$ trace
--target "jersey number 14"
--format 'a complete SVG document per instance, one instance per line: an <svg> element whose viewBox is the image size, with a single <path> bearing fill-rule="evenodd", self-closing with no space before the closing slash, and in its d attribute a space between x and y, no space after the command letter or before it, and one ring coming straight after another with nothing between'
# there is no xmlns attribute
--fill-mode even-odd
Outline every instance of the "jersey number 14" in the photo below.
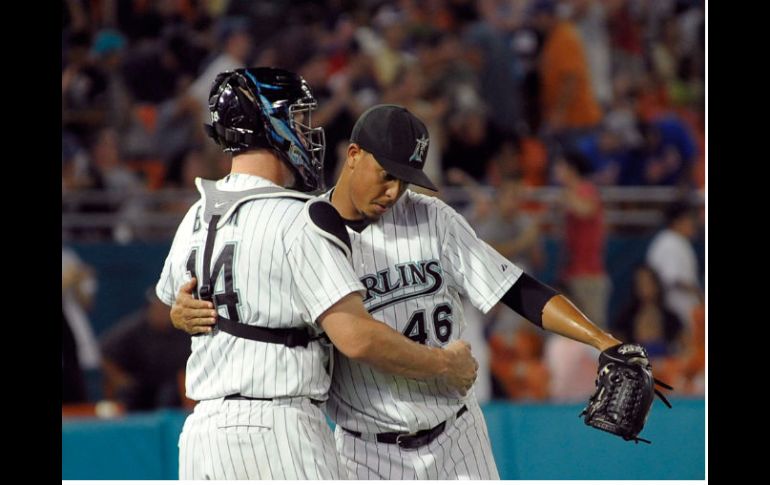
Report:
<svg viewBox="0 0 770 485"><path fill-rule="evenodd" d="M227 243L217 257L211 271L211 280L215 289L221 272L223 274L224 282L224 291L217 292L214 290L214 298L216 307L226 306L227 310L227 318L236 322L240 322L237 308L239 301L238 293L235 288L233 269L233 262L235 250L235 243ZM186 267L190 274L198 280L198 286L204 284L196 274L196 267L198 248L193 248L187 260ZM194 288L194 298L199 298L198 288Z"/></svg>

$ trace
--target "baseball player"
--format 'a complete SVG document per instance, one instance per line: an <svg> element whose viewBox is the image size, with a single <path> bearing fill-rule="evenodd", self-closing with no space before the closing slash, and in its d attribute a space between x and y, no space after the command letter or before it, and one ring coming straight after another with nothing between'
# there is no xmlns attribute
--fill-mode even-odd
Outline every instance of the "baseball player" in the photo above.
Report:
<svg viewBox="0 0 770 485"><path fill-rule="evenodd" d="M364 303L369 312L415 342L431 347L444 347L462 336L465 325L460 298L464 297L484 313L501 301L536 325L603 350L620 343L591 323L572 303L516 266L479 239L462 216L438 199L406 190L409 183L437 190L422 170L430 141L425 125L407 110L395 105L378 105L363 113L354 127L344 166L336 186L326 195L345 220L352 246L353 266L365 289ZM353 479L499 479L483 415L473 393L448 397L434 380L416 381L387 374L338 352L327 411L336 424L335 439L341 460ZM190 330L193 325L211 325L199 303L180 293L171 315L176 327Z"/></svg>
<svg viewBox="0 0 770 485"><path fill-rule="evenodd" d="M311 196L282 188L286 185L307 191L319 187L324 146L322 129L311 127L310 115L316 103L305 81L294 73L270 67L222 72L213 83L209 104L212 122L206 131L225 151L233 153L231 174L218 181L195 180L202 197L186 214L177 231L155 292L169 306L182 286L194 277L196 296L211 303L218 315L214 329L194 337L186 371L186 396L199 402L185 422L180 438L179 479L334 479L348 476L333 450L333 437L320 406L328 397L333 360L324 333L342 356L419 382L426 379L448 394L464 394L473 383L477 366L465 342L441 350L416 344L368 315L361 300L365 290L351 267L349 239L341 219L328 202L318 199L305 204Z"/></svg>

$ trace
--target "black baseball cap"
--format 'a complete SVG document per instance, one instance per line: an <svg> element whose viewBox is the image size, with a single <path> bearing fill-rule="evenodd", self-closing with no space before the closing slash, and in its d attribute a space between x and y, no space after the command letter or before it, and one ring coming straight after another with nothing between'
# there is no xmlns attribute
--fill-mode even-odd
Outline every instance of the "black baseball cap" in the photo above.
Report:
<svg viewBox="0 0 770 485"><path fill-rule="evenodd" d="M377 161L387 172L400 180L436 191L438 190L423 171L428 150L429 138L425 124L405 108L397 105L385 104L371 107L360 116L352 130L351 141L373 155Z"/></svg>

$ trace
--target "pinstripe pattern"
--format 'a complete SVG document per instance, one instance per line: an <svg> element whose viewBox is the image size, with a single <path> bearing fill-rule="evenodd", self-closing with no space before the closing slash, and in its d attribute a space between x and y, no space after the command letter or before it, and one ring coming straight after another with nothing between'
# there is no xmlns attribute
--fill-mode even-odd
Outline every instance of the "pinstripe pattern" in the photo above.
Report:
<svg viewBox="0 0 770 485"><path fill-rule="evenodd" d="M423 311L428 345L439 346L460 338L465 327L461 297L465 297L483 312L488 312L521 275L522 270L481 241L465 220L441 200L407 191L397 204L377 222L371 224L359 233L349 229L354 268L370 295L365 301L373 316L403 333L416 313ZM448 395L439 381L420 381L383 374L336 353L335 370L327 410L331 418L338 424L336 439L341 461L354 479L486 479L498 477L483 417L472 392L465 398ZM396 431L411 432L434 427L456 413L464 402L470 410L431 444L417 450L402 450L397 446L362 440L341 431L340 427L371 433ZM442 304L451 307L451 332L444 342L438 338L433 312ZM426 269L430 263L441 285L432 292L426 292L433 282Z"/></svg>
<svg viewBox="0 0 770 485"><path fill-rule="evenodd" d="M308 228L302 214L303 204L297 200L274 198L246 202L238 211L238 224L229 223L220 228L213 251L213 260L226 244L235 243L233 270L234 287L239 296L238 317L245 323L274 328L308 326L315 331L321 331L313 321L325 310L345 295L361 289L361 285L341 252ZM236 393L255 397L306 396L321 400L326 398L330 376L321 370L327 366L330 351L316 340L307 347L288 347L238 338L215 330L211 335L192 338L192 353L187 365L187 396L197 401L216 398ZM156 289L159 297L171 306L179 287L188 280L186 262L192 248L202 248L205 240L205 228L193 233L194 217L199 201L190 210L180 225ZM219 190L235 190L272 185L267 180L238 173L218 182ZM224 292L224 275L221 271L215 286L215 292ZM197 274L202 274L202 256L196 263ZM219 306L219 315L228 316L226 306Z"/></svg>
<svg viewBox="0 0 770 485"><path fill-rule="evenodd" d="M423 312L428 345L439 346L460 338L465 326L461 297L466 296L473 305L486 312L501 298L521 274L521 270L478 238L464 219L446 204L435 198L407 191L395 206L378 221L370 225L360 233L350 230L354 268L368 289L373 285L365 279L387 273L387 283L380 278L379 289L401 285L399 289L381 295L374 291L365 303L368 308L386 305L372 312L373 317L387 323L403 334L415 312ZM447 395L439 381L420 381L384 374L337 354L335 375L327 408L332 420L346 428L366 432L402 431L410 432L433 427L458 411L464 399ZM410 268L424 269L429 263L439 276L440 287L431 293L389 304L388 300L422 292L432 285L429 275L424 282L410 274ZM451 332L445 343L439 340L434 322L434 313L441 304L451 307ZM407 274L406 282L402 281L403 274Z"/></svg>
<svg viewBox="0 0 770 485"><path fill-rule="evenodd" d="M251 479L270 480L322 480L344 478L347 474L334 453L328 451L334 449L334 441L321 410L307 399L295 398L294 400L275 404L262 401L224 401L220 399L203 401L197 405L194 412L186 421L179 441L180 447L179 478L183 480L192 479L231 480Z"/></svg>
<svg viewBox="0 0 770 485"><path fill-rule="evenodd" d="M330 348L319 341L313 341L306 347L289 347L243 339L216 330L210 334L193 338L186 371L186 396L200 403L186 421L180 440L180 478L243 479L327 479L339 477L340 465L332 449L333 439L322 412L306 398L326 400L330 384ZM230 315L226 305L218 307L219 314L249 324L273 328L308 326L315 333L321 332L314 320L325 310L349 293L363 289L344 254L308 227L303 212L303 202L284 198L267 198L245 202L217 232L211 265L226 245L233 245L232 284L238 298L237 315ZM195 219L201 205L200 201L191 207L179 226L156 288L159 298L171 306L179 289L188 279L187 262L192 251L197 247L196 274L202 275L202 257L207 225ZM233 174L217 182L218 190L242 190L273 185L265 179L244 174ZM223 397L232 394L264 398L303 397L283 404L265 401L222 401ZM224 270L219 273L213 292L223 294L225 286Z"/></svg>
<svg viewBox="0 0 770 485"><path fill-rule="evenodd" d="M441 435L428 445L415 450L403 449L396 445L378 443L357 438L338 427L335 431L335 439L341 462L352 479L366 480L379 479L414 480L499 480L500 478L496 468L482 412L477 403L469 403L467 412L445 430Z"/></svg>

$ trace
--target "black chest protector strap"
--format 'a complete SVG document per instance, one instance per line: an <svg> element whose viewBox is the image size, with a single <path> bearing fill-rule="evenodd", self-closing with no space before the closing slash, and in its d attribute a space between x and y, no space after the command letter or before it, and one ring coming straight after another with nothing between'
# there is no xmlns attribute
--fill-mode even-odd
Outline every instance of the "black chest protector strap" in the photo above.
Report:
<svg viewBox="0 0 770 485"><path fill-rule="evenodd" d="M209 224L203 255L203 271L199 294L202 299L212 302L217 309L218 305L214 291L215 281L211 281L211 262L216 234L223 221L227 221L242 203L250 200L281 197L305 201L311 199L310 195L275 187L267 187L255 188L242 191L222 191L216 188L215 181L198 178L195 183L202 196L204 207L203 220ZM283 344L288 347L307 346L310 341L325 338L324 334L312 338L307 328L269 328L249 325L217 315L216 327L220 330L237 337L255 341Z"/></svg>
<svg viewBox="0 0 770 485"><path fill-rule="evenodd" d="M351 241L344 220L337 211L335 207L327 200L318 198L307 203L305 207L307 221L312 229L323 237L331 242L343 252L348 260L351 260Z"/></svg>

